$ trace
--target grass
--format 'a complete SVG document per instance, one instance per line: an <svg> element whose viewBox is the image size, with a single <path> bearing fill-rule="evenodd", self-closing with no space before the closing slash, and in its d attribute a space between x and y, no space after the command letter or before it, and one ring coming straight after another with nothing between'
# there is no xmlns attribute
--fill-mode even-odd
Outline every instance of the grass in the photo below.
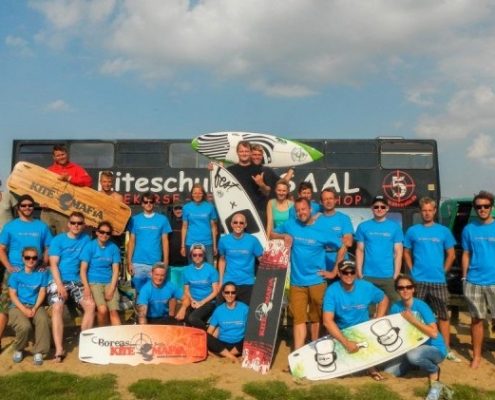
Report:
<svg viewBox="0 0 495 400"><path fill-rule="evenodd" d="M488 391L473 387L468 385L460 384L455 384L450 386L454 391L453 400L495 400L495 391ZM414 394L419 397L425 397L428 391L427 387L419 389L414 390Z"/></svg>
<svg viewBox="0 0 495 400"><path fill-rule="evenodd" d="M116 389L116 376L107 374L91 377L81 377L73 374L48 372L26 372L0 377L0 388L1 398L11 400L34 398L38 400L52 399L77 400L88 400L117 399L120 397Z"/></svg>

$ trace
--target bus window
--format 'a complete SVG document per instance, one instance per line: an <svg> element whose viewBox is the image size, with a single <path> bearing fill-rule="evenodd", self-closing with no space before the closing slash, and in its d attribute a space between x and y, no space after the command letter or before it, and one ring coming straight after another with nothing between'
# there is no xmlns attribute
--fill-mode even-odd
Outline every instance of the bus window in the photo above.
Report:
<svg viewBox="0 0 495 400"><path fill-rule="evenodd" d="M75 142L70 145L70 160L86 168L94 168L107 169L113 167L114 161L114 146L112 143L96 142L83 143Z"/></svg>
<svg viewBox="0 0 495 400"><path fill-rule="evenodd" d="M158 168L162 169L167 166L166 143L158 141L128 142L123 141L118 144L116 159L116 165L120 168Z"/></svg>
<svg viewBox="0 0 495 400"><path fill-rule="evenodd" d="M378 167L378 152L376 144L371 142L355 141L328 141L325 155L327 167L343 169L370 169Z"/></svg>
<svg viewBox="0 0 495 400"><path fill-rule="evenodd" d="M26 161L46 168L53 163L52 155L52 151L53 145L51 142L50 144L21 144L18 149L17 161Z"/></svg>
<svg viewBox="0 0 495 400"><path fill-rule="evenodd" d="M187 142L185 143L171 143L169 149L169 154L170 166L174 168L207 168L208 164L210 161L208 158L198 153L192 149L191 143Z"/></svg>
<svg viewBox="0 0 495 400"><path fill-rule="evenodd" d="M431 169L434 165L434 150L432 145L427 143L397 142L391 143L382 143L380 155L382 169Z"/></svg>

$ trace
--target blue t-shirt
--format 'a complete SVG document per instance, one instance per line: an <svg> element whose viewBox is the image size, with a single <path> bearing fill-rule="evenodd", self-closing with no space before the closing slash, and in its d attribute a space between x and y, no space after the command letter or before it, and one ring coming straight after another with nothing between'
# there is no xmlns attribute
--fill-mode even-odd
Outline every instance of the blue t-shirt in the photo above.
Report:
<svg viewBox="0 0 495 400"><path fill-rule="evenodd" d="M425 324L429 325L433 323L436 323L436 319L430 307L423 301L414 297L412 305L411 311L416 312L421 318ZM428 339L428 340L425 344L433 346L437 348L441 353L444 358L447 354L447 348L442 335L438 331L437 337ZM390 309L390 314L400 313L406 309L402 301L398 301L393 304Z"/></svg>
<svg viewBox="0 0 495 400"><path fill-rule="evenodd" d="M236 301L234 309L227 308L226 302L222 304L215 309L209 321L210 326L218 327L219 331L218 339L226 343L236 343L242 341L245 335L247 320L249 311L249 307L242 302Z"/></svg>
<svg viewBox="0 0 495 400"><path fill-rule="evenodd" d="M340 281L335 282L327 288L323 302L323 312L334 312L334 320L339 328L343 329L369 320L369 306L381 302L384 297L384 292L368 281L356 279L353 287L351 291L346 291Z"/></svg>
<svg viewBox="0 0 495 400"><path fill-rule="evenodd" d="M311 211L311 216L313 216L320 212L321 208L321 205L313 200L310 201ZM295 207L296 206L293 206L289 208L289 219L293 219L296 220L297 218Z"/></svg>
<svg viewBox="0 0 495 400"><path fill-rule="evenodd" d="M212 204L207 201L203 201L199 203L192 201L184 205L183 210L183 221L187 221L188 225L185 241L185 245L189 246L195 243L201 243L205 245L212 245L213 241L212 235L211 222L217 220L218 218L215 208Z"/></svg>
<svg viewBox="0 0 495 400"><path fill-rule="evenodd" d="M334 269L337 256L337 253L343 242L343 236L349 234L353 235L354 231L350 217L343 213L338 211L337 211L332 215L321 214L318 218L323 226L324 232L328 235L332 242L336 243L337 247L328 247L325 249L326 253L326 267L327 271L331 271Z"/></svg>
<svg viewBox="0 0 495 400"><path fill-rule="evenodd" d="M89 284L107 284L111 282L113 270L113 264L119 264L121 260L119 248L112 242L108 241L104 247L100 247L96 238L88 243L86 245L83 249L81 255L81 261L88 262L87 276Z"/></svg>
<svg viewBox="0 0 495 400"><path fill-rule="evenodd" d="M374 218L361 223L358 227L356 233L356 240L360 243L364 243L364 257L363 274L365 277L378 278L392 278L394 273L394 245L403 242L403 233L401 228L396 222L386 219L381 222L377 222Z"/></svg>
<svg viewBox="0 0 495 400"><path fill-rule="evenodd" d="M8 283L8 286L16 291L20 302L25 305L35 305L37 300L40 289L47 286L48 279L48 275L46 271L41 272L35 271L28 273L24 270L10 275Z"/></svg>
<svg viewBox="0 0 495 400"><path fill-rule="evenodd" d="M183 279L184 285L188 285L189 287L190 294L193 300L200 301L210 295L213 291L212 284L219 282L219 275L217 270L209 263L203 263L201 268L196 268L192 263L183 269Z"/></svg>
<svg viewBox="0 0 495 400"><path fill-rule="evenodd" d="M155 213L150 216L146 216L143 212L132 217L129 224L129 232L135 236L135 246L132 258L132 263L152 265L163 260L162 245L162 236L167 235L172 231L168 219L162 214Z"/></svg>
<svg viewBox="0 0 495 400"><path fill-rule="evenodd" d="M49 246L52 239L52 235L48 226L43 222L37 219L27 222L18 218L4 225L0 235L0 244L4 245L8 250L8 258L11 264L15 267L22 269L24 265L22 258L22 250L26 247L35 247L38 251L38 255L42 257L45 247Z"/></svg>
<svg viewBox="0 0 495 400"><path fill-rule="evenodd" d="M69 237L67 233L61 233L53 238L48 251L49 256L58 256L59 258L58 266L62 282L68 282L72 281L76 282L80 282L80 257L84 246L92 240L90 238L85 232L74 238ZM53 280L50 272L49 281Z"/></svg>
<svg viewBox="0 0 495 400"><path fill-rule="evenodd" d="M222 236L219 241L218 250L220 255L225 257L226 264L223 278L223 282L231 281L237 285L250 285L254 284L255 278L255 274L254 270L256 257L262 256L263 249L258 239L254 236L248 233L244 233L239 239L232 234L227 234Z"/></svg>
<svg viewBox="0 0 495 400"><path fill-rule="evenodd" d="M150 280L143 285L138 295L137 301L137 305L147 305L147 318L162 318L168 316L169 308L168 301L173 298L182 298L182 293L177 288L173 282L166 282L160 287L156 287Z"/></svg>
<svg viewBox="0 0 495 400"><path fill-rule="evenodd" d="M470 263L467 274L467 281L473 284L482 285L495 285L495 221L488 224L484 224L479 221L475 221L467 225L462 232L462 248L470 253Z"/></svg>
<svg viewBox="0 0 495 400"><path fill-rule="evenodd" d="M324 282L324 278L319 275L317 271L325 270L325 246L337 247L339 243L332 241L332 237L325 231L322 223L319 217L312 225L306 225L295 219L290 219L285 223L274 230L278 233L291 235L293 242L291 249L291 262L290 281L291 285L300 286L310 286L320 284Z"/></svg>
<svg viewBox="0 0 495 400"><path fill-rule="evenodd" d="M418 282L441 283L446 283L444 267L445 251L454 247L456 242L452 234L449 229L442 225L435 223L433 225L427 226L420 224L414 225L407 230L404 240L404 247L411 250L413 255L413 260L412 277Z"/></svg>

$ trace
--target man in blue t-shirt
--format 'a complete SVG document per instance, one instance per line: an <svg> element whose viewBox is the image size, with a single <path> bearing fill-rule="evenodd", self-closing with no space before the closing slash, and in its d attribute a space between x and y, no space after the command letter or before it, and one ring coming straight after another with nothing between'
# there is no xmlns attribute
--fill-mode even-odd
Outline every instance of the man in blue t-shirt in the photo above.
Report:
<svg viewBox="0 0 495 400"><path fill-rule="evenodd" d="M473 358L471 364L471 368L478 368L481 361L482 344L484 337L483 320L488 317L488 310L490 310L492 319L495 320L495 223L492 213L494 198L493 194L482 190L473 198L473 206L479 219L467 225L462 232L462 246L463 250L462 261L462 271L463 289L471 316L471 329L473 349Z"/></svg>
<svg viewBox="0 0 495 400"><path fill-rule="evenodd" d="M22 256L22 250L26 247L35 247L40 257L42 266L48 264L47 250L52 238L48 225L41 221L33 217L34 205L34 199L29 195L21 195L18 200L17 207L18 217L4 225L0 235L0 263L5 269L3 281L0 285L0 294L9 292L7 284L10 274L14 273L20 270L24 267ZM0 341L8 321L8 307L9 303L8 296L0 296Z"/></svg>
<svg viewBox="0 0 495 400"><path fill-rule="evenodd" d="M57 235L52 241L49 249L50 273L47 295L48 304L52 306L52 333L55 346L55 362L62 362L65 356L63 345L63 332L64 328L63 317L64 305L68 300L82 308L84 313L81 324L81 330L90 329L93 325L95 304L92 298L83 296L83 287L80 276L80 255L85 245L90 242L90 237L84 232L85 226L84 215L79 212L72 212L68 219L68 230Z"/></svg>
<svg viewBox="0 0 495 400"><path fill-rule="evenodd" d="M151 279L143 285L137 299L136 304L139 324L174 324L175 322L173 315L174 310L169 310L169 301L172 299L182 299L182 291L176 287L172 281L165 282L167 270L167 266L160 262L152 266Z"/></svg>
<svg viewBox="0 0 495 400"><path fill-rule="evenodd" d="M416 283L416 296L427 303L437 315L439 329L445 339L446 345L450 348L450 325L448 311L449 294L445 275L450 269L455 258L455 240L449 229L442 225L435 223L434 219L437 211L436 202L428 196L419 200L422 223L412 226L407 230L404 241L404 261ZM458 362L461 360L449 349L447 359Z"/></svg>
<svg viewBox="0 0 495 400"><path fill-rule="evenodd" d="M310 203L308 199L299 197L295 202L294 206L296 211L297 219L291 218L271 233L271 239L283 239L286 245L291 248L291 260L289 306L293 316L293 324L294 346L296 350L304 345L307 333L306 324L309 319L310 325L311 339L316 340L319 336L321 317L321 310L326 284L323 275L325 271L325 248L329 246L334 247L338 246L324 230L319 218L315 220L311 215Z"/></svg>
<svg viewBox="0 0 495 400"><path fill-rule="evenodd" d="M219 258L218 262L219 280L220 287L225 282L233 282L237 288L237 300L241 301L249 305L253 287L255 280L255 260L260 258L263 252L262 245L256 237L246 232L247 222L246 217L241 213L237 213L232 217L231 224L232 232L221 237L218 246Z"/></svg>
<svg viewBox="0 0 495 400"><path fill-rule="evenodd" d="M331 236L333 241L338 245L335 247L328 247L325 249L326 255L326 265L325 278L332 279L337 275L337 266L340 261L347 258L347 251L353 244L353 237L354 231L351 220L346 214L336 210L337 198L337 192L333 189L328 187L323 189L320 195L322 214L318 217L324 225L326 234Z"/></svg>
<svg viewBox="0 0 495 400"><path fill-rule="evenodd" d="M365 278L383 290L388 297L392 300L397 300L398 297L394 289L394 280L399 275L402 262L403 244L403 233L401 227L393 221L387 219L389 208L388 203L385 197L381 195L376 195L372 202L372 208L373 218L363 222L357 228L355 237L357 242L356 253L356 265L358 278Z"/></svg>
<svg viewBox="0 0 495 400"><path fill-rule="evenodd" d="M142 195L141 204L143 212L132 217L129 224L129 231L130 235L127 250L127 255L128 271L132 277L132 283L135 289L138 293L143 285L149 280L152 266L158 262L162 262L168 267L169 253L169 248L168 235L171 231L171 227L167 218L163 215L155 212L154 207L155 199L153 193L147 193Z"/></svg>
<svg viewBox="0 0 495 400"><path fill-rule="evenodd" d="M338 265L338 273L341 281L335 282L326 290L323 305L323 322L330 335L341 343L349 353L356 353L360 348L357 342L346 337L342 332L343 329L370 320L369 309L370 305L376 305L376 312L374 317L379 318L386 314L389 302L387 297L382 290L365 280L357 279L355 262L350 260L342 260ZM370 370L370 374L375 380L379 380L383 379L377 370Z"/></svg>

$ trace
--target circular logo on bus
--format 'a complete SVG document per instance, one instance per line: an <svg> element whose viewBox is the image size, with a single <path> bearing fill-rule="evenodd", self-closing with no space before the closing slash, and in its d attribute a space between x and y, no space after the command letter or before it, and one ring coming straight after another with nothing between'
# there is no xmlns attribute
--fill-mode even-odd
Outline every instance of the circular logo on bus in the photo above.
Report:
<svg viewBox="0 0 495 400"><path fill-rule="evenodd" d="M415 189L416 185L412 177L404 171L396 170L385 176L382 183L382 188L385 195L389 201L389 205L393 207L405 207L411 204L416 200Z"/></svg>

